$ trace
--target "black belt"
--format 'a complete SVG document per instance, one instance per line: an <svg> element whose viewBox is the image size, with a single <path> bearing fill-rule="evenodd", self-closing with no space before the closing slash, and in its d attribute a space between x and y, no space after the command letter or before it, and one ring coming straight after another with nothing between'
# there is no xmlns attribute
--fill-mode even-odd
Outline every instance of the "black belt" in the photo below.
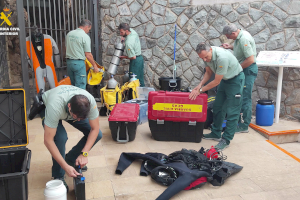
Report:
<svg viewBox="0 0 300 200"><path fill-rule="evenodd" d="M138 55L135 57L139 57L143 55Z"/></svg>

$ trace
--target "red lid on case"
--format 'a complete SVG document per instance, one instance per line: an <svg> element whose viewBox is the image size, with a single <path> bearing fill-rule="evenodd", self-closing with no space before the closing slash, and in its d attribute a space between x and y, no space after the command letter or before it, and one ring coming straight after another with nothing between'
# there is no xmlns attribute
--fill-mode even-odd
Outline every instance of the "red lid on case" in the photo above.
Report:
<svg viewBox="0 0 300 200"><path fill-rule="evenodd" d="M139 112L139 106L138 104L128 103L119 103L115 105L109 117L108 121L118 121L131 122L135 122L138 120Z"/></svg>

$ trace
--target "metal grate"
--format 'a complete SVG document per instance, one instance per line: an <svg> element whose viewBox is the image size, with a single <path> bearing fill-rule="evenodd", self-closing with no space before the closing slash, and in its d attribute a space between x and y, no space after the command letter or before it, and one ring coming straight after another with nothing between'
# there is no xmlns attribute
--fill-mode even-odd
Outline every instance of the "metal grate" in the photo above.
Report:
<svg viewBox="0 0 300 200"><path fill-rule="evenodd" d="M55 40L59 50L61 67L56 68L56 74L59 82L67 73L66 69L65 48L65 39L68 32L77 28L82 19L87 19L91 21L93 25L89 35L91 37L92 49L92 53L96 61L99 62L99 50L97 6L97 0L25 0L21 1L17 1L18 21L20 32L20 45L22 60L23 83L27 98L27 102L31 102L29 97L36 93L34 74L34 72L31 60L27 60L26 39L29 36L31 44L31 36L34 31L38 31L41 33L49 35ZM28 22L25 23L24 16L24 8L28 16ZM32 58L32 53L30 48L30 53ZM30 106L26 107L30 109ZM19 25L24 24L26 25Z"/></svg>

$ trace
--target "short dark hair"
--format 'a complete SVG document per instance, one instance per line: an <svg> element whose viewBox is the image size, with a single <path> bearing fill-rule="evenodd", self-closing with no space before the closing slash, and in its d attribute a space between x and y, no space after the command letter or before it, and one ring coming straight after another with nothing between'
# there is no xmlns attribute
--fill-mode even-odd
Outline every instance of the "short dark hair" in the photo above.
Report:
<svg viewBox="0 0 300 200"><path fill-rule="evenodd" d="M202 51L206 50L204 51L209 51L211 47L209 44L205 43L201 43L197 45L196 51L199 55Z"/></svg>
<svg viewBox="0 0 300 200"><path fill-rule="evenodd" d="M84 19L80 22L79 27L92 26L91 20L90 22L88 19Z"/></svg>
<svg viewBox="0 0 300 200"><path fill-rule="evenodd" d="M83 95L76 95L71 98L69 104L70 102L71 111L73 114L77 116L77 118L82 119L86 119L90 111L90 103L87 97Z"/></svg>
<svg viewBox="0 0 300 200"><path fill-rule="evenodd" d="M121 23L118 28L119 30L123 29L125 32L126 30L130 31L130 28L128 23Z"/></svg>

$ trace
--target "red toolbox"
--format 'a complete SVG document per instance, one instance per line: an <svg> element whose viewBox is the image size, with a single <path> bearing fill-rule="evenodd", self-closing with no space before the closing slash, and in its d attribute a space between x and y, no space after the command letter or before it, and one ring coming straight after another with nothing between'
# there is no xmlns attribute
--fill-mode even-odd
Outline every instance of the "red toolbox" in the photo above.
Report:
<svg viewBox="0 0 300 200"><path fill-rule="evenodd" d="M201 142L203 134L204 122L206 121L207 113L207 94L200 94L195 101L188 99L190 93L182 92L171 92L159 91L157 92L150 92L148 100L148 113L149 125L152 135L155 140L162 141L169 141L192 142Z"/></svg>
<svg viewBox="0 0 300 200"><path fill-rule="evenodd" d="M139 109L139 104L125 103L119 103L114 106L114 107L108 119L111 132L113 140L117 141L118 142L124 142L122 143L135 140L137 125L138 125Z"/></svg>

